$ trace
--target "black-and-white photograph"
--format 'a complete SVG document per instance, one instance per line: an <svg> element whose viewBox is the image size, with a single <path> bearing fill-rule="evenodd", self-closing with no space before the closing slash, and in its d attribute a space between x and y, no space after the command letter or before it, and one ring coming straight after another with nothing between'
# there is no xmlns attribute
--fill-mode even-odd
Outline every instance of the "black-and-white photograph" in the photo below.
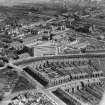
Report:
<svg viewBox="0 0 105 105"><path fill-rule="evenodd" d="M0 0L0 105L105 105L105 0Z"/></svg>

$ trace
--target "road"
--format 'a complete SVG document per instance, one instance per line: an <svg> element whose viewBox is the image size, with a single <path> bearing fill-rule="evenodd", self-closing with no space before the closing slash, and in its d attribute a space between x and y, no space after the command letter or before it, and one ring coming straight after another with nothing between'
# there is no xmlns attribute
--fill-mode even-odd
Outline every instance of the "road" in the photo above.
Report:
<svg viewBox="0 0 105 105"><path fill-rule="evenodd" d="M99 77L97 78L85 78L77 80L71 81L67 83L62 83L64 84L57 85L53 87L48 87L50 88L45 89L45 91L53 91L60 87L62 88L63 86L77 82L78 83L82 81L84 81L86 82L84 83L88 83L86 81L89 81L88 80L92 83L93 80L98 79L104 79L105 77Z"/></svg>
<svg viewBox="0 0 105 105"><path fill-rule="evenodd" d="M54 101L58 103L58 105L62 104L60 105L67 105L63 102L52 93L52 91L56 90L58 87L61 87L65 85L65 83L57 86L51 87L46 89L37 81L28 74L25 72L24 71L24 76L34 85L38 88L37 89L29 90L27 90L20 92L15 93L5 98L5 100L8 100L20 94L30 91L30 92L34 92L38 91L42 92ZM75 54L69 55L59 56L47 57L43 57L31 58L25 59L21 61L16 62L12 63L14 62L7 64L13 67L14 69L15 67L17 71L21 74L23 72L22 68L16 65L13 65L17 63L18 64L27 63L27 62L29 63L30 62L43 60L50 59L63 59L76 58L80 57L81 58L88 57L86 58L91 57L105 57L105 53L99 53L97 54L91 53L89 54ZM83 81L87 79L80 79L82 80L78 80L79 81ZM90 80L93 80L93 78L90 78ZM105 78L105 77L99 77L101 78ZM67 83L73 82L71 81ZM74 82L76 81L77 83L77 80L74 81Z"/></svg>
<svg viewBox="0 0 105 105"><path fill-rule="evenodd" d="M52 60L56 59L54 60L59 59L68 59L81 58L104 58L105 56L105 52L99 52L97 53L87 53L79 54L75 54L61 55L55 56L41 57L31 57L19 60L12 62L14 65L18 66L25 65L29 63L41 61L45 60L49 60L52 59Z"/></svg>
<svg viewBox="0 0 105 105"><path fill-rule="evenodd" d="M31 77L31 76L26 73L25 72L25 77L34 85L38 88L37 89L27 90L19 92L14 93L5 98L4 101L6 101L12 99L14 97L20 95L18 94L22 94L28 92L36 93L37 92L42 92L44 94L50 99L54 102L58 103L58 105L61 104L62 105L66 105L66 104L54 95L50 92L46 91L45 90L43 86L37 81Z"/></svg>
<svg viewBox="0 0 105 105"><path fill-rule="evenodd" d="M72 85L72 82L76 82L88 80L87 78L85 79L80 80L82 79L78 80L68 82L70 83L66 83L60 85L48 88L47 89L45 88L41 85L34 79L30 76L31 75L26 74L28 79L30 79L30 83L31 81L35 86L36 82L37 84L38 89L27 90L19 92L12 94L4 99L4 101L7 100L12 99L14 97L20 95L18 94L22 94L26 92L32 92L33 93L38 92L38 91L43 93L51 99L53 99L51 100L55 102L59 105L61 104L62 105L67 105L63 102L51 92L55 90L59 87L61 87L65 85L66 84L66 85L71 83ZM98 79L96 78L90 78L89 80L91 81L95 79ZM100 79L105 78L105 77L99 77Z"/></svg>
<svg viewBox="0 0 105 105"><path fill-rule="evenodd" d="M41 25L39 24L45 25L50 22L54 20L55 19L57 18L54 17L46 21L37 22L36 24L36 22L34 23L29 24L25 26L22 27L25 29L30 28L34 28L36 26Z"/></svg>

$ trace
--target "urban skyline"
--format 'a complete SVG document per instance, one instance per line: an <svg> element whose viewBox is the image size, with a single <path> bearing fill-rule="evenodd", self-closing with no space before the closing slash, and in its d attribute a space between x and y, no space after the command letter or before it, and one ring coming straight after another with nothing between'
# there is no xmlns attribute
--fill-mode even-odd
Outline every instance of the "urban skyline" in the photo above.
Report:
<svg viewBox="0 0 105 105"><path fill-rule="evenodd" d="M31 3L44 2L50 2L48 1L55 2L52 0L0 0L0 5L7 5L7 6L11 5L9 6L21 4L24 3ZM93 1L103 1L101 0L90 0ZM79 2L81 1L85 1L83 0L75 0ZM68 1L73 1L74 3L74 0L65 0ZM60 0L56 0L54 1L58 1ZM86 1L87 1L88 0L86 0Z"/></svg>
<svg viewBox="0 0 105 105"><path fill-rule="evenodd" d="M50 0L50 2L44 0L43 1L29 0L31 1L23 0L19 1L11 0L9 3L9 0L2 0L0 8L0 105L103 105L104 101L105 85L105 3L104 1L98 4L98 2L89 0L73 0L70 2L68 2L72 0ZM38 1L40 3L35 3ZM4 4L6 6L1 6Z"/></svg>

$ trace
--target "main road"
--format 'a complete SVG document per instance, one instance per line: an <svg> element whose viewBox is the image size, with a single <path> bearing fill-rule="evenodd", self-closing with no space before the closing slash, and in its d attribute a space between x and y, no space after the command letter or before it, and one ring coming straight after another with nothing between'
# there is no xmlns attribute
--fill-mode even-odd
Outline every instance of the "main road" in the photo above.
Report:
<svg viewBox="0 0 105 105"><path fill-rule="evenodd" d="M42 61L47 60L52 60L56 59L54 60L59 59L57 60L62 59L68 59L81 58L105 58L105 52L99 52L97 53L87 53L77 54L63 55L52 56L42 57L32 57L26 58L12 62L13 64L17 66L26 64L34 62Z"/></svg>
<svg viewBox="0 0 105 105"><path fill-rule="evenodd" d="M95 58L93 57L97 58L101 58L105 57L105 53L100 53L102 52L98 53L93 53L83 54L79 54L65 55L54 56L42 57L31 57L26 59L20 60L13 62L12 61L9 65L17 69L18 70L22 71L22 68L19 67L19 65L28 64L26 63L36 62L44 60L57 59L66 59L81 58ZM50 91L54 90L60 86L58 86L52 87L47 90L48 89L46 89L42 86L41 85L40 83L39 83L35 80L29 75L26 73L25 74L27 75L25 75L27 79L35 85L37 84L37 87L39 91L42 91L53 100L59 104L57 105L62 104L60 105L65 105L65 103L60 100L60 99L53 95L54 94ZM21 93L28 92L26 91L21 91L23 92L15 93L13 94L6 98L6 99L10 99L15 96ZM28 90L28 91L35 92L38 90L36 89L32 90ZM65 84L61 84L62 86ZM82 81L85 79L81 80ZM92 79L91 77L90 79Z"/></svg>

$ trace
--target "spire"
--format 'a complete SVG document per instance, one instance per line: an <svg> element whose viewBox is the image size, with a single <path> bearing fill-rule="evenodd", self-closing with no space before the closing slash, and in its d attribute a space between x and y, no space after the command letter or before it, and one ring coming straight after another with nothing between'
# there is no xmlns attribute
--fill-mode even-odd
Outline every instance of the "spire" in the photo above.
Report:
<svg viewBox="0 0 105 105"><path fill-rule="evenodd" d="M63 8L66 9L67 7L66 8L67 4L66 6L66 0L63 0Z"/></svg>

